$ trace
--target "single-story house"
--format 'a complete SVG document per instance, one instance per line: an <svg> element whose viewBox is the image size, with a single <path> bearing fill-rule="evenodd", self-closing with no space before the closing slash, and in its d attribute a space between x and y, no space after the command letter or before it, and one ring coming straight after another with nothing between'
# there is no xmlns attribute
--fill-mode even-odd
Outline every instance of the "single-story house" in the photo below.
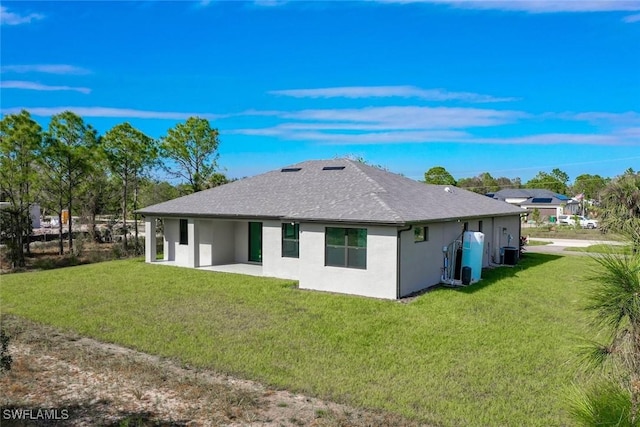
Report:
<svg viewBox="0 0 640 427"><path fill-rule="evenodd" d="M522 188L520 189L503 189L493 193L488 193L487 196L518 206L531 212L535 209L539 211L542 219L558 218L559 215L566 214L576 214L580 208L580 202L565 195L561 194L545 189L530 189Z"/></svg>
<svg viewBox="0 0 640 427"><path fill-rule="evenodd" d="M425 184L360 162L347 159L307 161L144 208L138 211L145 216L146 236L146 261L196 268L234 264L253 264L261 267L261 275L298 280L300 288L392 299L396 299L440 283L447 263L456 262L450 250L456 242L460 243L464 231L482 232L483 236L480 258L483 268L500 261L502 247L519 244L521 208L452 186ZM156 260L156 219L161 219L163 226L163 260Z"/></svg>

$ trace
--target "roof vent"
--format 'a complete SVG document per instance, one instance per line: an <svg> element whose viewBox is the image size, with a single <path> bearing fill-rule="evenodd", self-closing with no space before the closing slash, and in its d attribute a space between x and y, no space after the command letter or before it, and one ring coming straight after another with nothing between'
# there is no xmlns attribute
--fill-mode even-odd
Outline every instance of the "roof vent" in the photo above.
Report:
<svg viewBox="0 0 640 427"><path fill-rule="evenodd" d="M334 170L341 170L345 169L345 166L326 166L322 168L323 171Z"/></svg>
<svg viewBox="0 0 640 427"><path fill-rule="evenodd" d="M281 169L281 172L297 172L301 170L301 168L285 168Z"/></svg>

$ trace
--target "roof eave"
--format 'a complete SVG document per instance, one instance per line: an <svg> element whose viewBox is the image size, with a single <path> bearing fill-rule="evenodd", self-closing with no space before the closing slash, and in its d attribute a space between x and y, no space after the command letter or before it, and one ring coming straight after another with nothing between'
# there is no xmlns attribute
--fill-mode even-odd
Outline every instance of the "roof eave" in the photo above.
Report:
<svg viewBox="0 0 640 427"><path fill-rule="evenodd" d="M197 213L183 212L177 213L142 211L136 211L133 213L137 213L143 216L164 217L173 218L183 218L187 217L198 218L227 219L231 220L254 219L282 219L282 216L253 215L239 214L219 214Z"/></svg>
<svg viewBox="0 0 640 427"><path fill-rule="evenodd" d="M526 214L525 209L520 212L492 213L464 216L423 219L407 221L400 220L394 221L385 220L347 219L299 217L236 214L213 214L191 213L186 212L176 213L137 211L135 212L145 216L179 218L191 217L196 218L207 218L225 220L277 220L285 222L302 222L315 223L338 224L357 224L370 225L393 226L403 226L416 224L463 221L493 217L499 217L521 215Z"/></svg>
<svg viewBox="0 0 640 427"><path fill-rule="evenodd" d="M467 216L461 216L442 218L435 218L422 220L418 220L406 221L405 224L407 225L424 224L429 223L448 222L465 221L478 219L498 217L519 216L528 214L523 208L522 212L495 213L491 213L475 215Z"/></svg>

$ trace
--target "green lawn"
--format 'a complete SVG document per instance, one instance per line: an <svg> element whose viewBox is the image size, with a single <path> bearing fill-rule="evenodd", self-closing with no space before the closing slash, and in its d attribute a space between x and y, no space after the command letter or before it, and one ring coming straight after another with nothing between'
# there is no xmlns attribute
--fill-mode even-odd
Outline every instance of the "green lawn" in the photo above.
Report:
<svg viewBox="0 0 640 427"><path fill-rule="evenodd" d="M42 272L0 276L2 311L110 342L177 359L189 365L210 368L284 388L354 405L390 411L432 424L448 426L539 425L571 425L562 396L565 389L576 377L575 355L581 338L586 335L584 306L585 279L591 260L587 257L559 257L542 254L527 254L521 265L485 271L483 281L463 290L441 289L423 295L408 303L297 290L292 281L251 277L146 264L140 260L115 261Z"/></svg>
<svg viewBox="0 0 640 427"><path fill-rule="evenodd" d="M571 251L593 253L601 253L624 254L631 254L631 245L618 245L598 244L595 245L591 245L587 247L567 247L563 249L566 251Z"/></svg>
<svg viewBox="0 0 640 427"><path fill-rule="evenodd" d="M538 227L523 227L521 233L523 235L535 238L555 238L568 239L591 240L624 240L624 237L611 233L604 233L598 229L590 229L576 228L572 226L564 225L545 225Z"/></svg>
<svg viewBox="0 0 640 427"><path fill-rule="evenodd" d="M551 244L553 242L537 240L529 239L527 243L527 246L543 246Z"/></svg>

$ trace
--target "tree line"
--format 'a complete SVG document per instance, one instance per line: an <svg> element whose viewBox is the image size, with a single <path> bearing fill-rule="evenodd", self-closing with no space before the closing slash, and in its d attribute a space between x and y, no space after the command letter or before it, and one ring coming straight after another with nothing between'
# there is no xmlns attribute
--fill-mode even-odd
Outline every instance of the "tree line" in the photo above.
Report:
<svg viewBox="0 0 640 427"><path fill-rule="evenodd" d="M587 199L595 200L613 179L594 174L580 174L571 185L568 173L556 168L552 169L551 172L540 171L527 182L523 183L519 177L514 178L502 177L495 178L488 172L482 173L474 177L461 178L457 181L443 166L434 166L425 173L425 182L432 184L452 185L481 194L494 193L503 189L516 189L520 188L539 189L546 189L559 194L570 195L582 194ZM634 170L628 169L632 174Z"/></svg>
<svg viewBox="0 0 640 427"><path fill-rule="evenodd" d="M59 253L64 255L63 226L67 226L67 252L73 253L72 215L80 215L88 219L90 233L96 237L96 216L118 212L124 227L134 211L141 206L157 203L227 182L225 175L217 171L219 133L205 118L192 117L168 130L166 135L157 139L150 137L127 122L120 123L101 135L81 117L68 110L51 117L48 128L44 129L33 119L28 111L24 110L19 113L5 116L0 122L0 200L8 203L0 211L0 238L7 246L9 259L14 268L25 265L25 254L28 254L32 232L30 206L37 203L46 211L58 216ZM186 183L176 186L155 177L158 170L164 170L169 176L182 179ZM137 215L134 214L135 252L140 252L137 236ZM126 231L123 235L123 247L126 252L129 247ZM63 223L63 211L68 213Z"/></svg>

